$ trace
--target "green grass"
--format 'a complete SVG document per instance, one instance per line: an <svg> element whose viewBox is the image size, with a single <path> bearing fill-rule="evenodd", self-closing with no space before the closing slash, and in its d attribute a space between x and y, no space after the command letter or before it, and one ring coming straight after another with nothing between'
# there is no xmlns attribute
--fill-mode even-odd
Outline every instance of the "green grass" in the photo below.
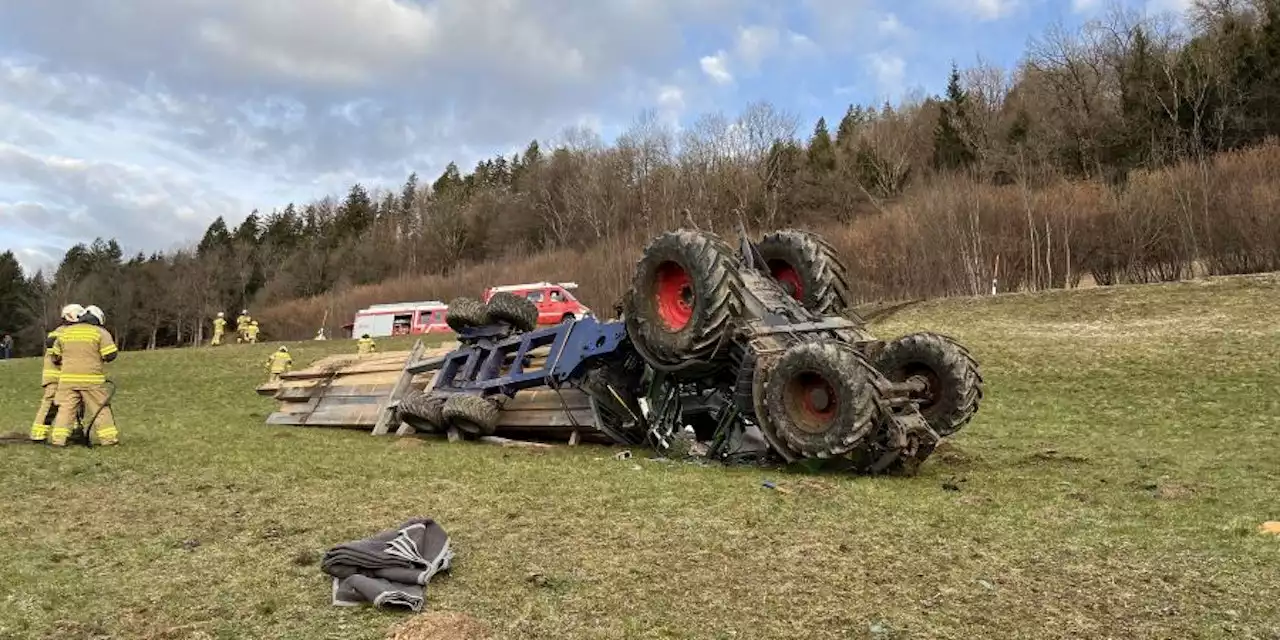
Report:
<svg viewBox="0 0 1280 640"><path fill-rule="evenodd" d="M1280 279L1264 276L1162 286L1123 287L928 303L899 312L873 327L883 338L922 328L950 333L969 345L984 366L988 397L977 419L911 479L807 476L770 470L615 460L600 446L544 451L374 438L359 432L264 427L273 403L252 394L270 345L123 354L111 372L122 385L116 404L124 445L107 450L2 446L4 508L0 523L0 638L380 638L405 615L334 608L317 560L327 547L419 515L437 518L456 539L457 565L429 586L428 609L464 613L490 627L495 638L1275 638L1280 632L1280 539L1257 533L1259 523L1280 517ZM0 363L0 430L25 430L38 398L38 361ZM333 341L293 346L299 363L355 344ZM792 489L789 495L760 488L766 478Z"/></svg>

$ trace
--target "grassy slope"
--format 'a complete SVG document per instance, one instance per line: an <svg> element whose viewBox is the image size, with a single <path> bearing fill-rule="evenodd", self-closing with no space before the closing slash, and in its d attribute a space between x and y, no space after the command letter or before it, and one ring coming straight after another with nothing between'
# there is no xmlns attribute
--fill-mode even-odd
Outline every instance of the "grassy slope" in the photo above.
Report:
<svg viewBox="0 0 1280 640"><path fill-rule="evenodd" d="M395 442L358 433L262 426L272 403L251 393L270 345L124 355L112 371L123 387L117 404L125 446L116 449L55 451L24 445L2 447L4 511L0 521L0 637L187 637L378 638L402 615L331 608L317 557L330 545L420 515L437 517L455 538L459 555L455 573L430 585L429 608L467 612L505 638L1272 637L1280 631L1276 581L1280 541L1255 533L1260 521L1280 518L1280 279L1257 278L929 303L877 323L883 337L923 327L951 333L969 344L981 360L990 386L981 416L914 479L871 479L613 460L603 447L539 452L462 444ZM24 428L34 407L38 362L0 365L0 430ZM352 343L298 344L300 362ZM767 477L792 488L786 495L759 487Z"/></svg>

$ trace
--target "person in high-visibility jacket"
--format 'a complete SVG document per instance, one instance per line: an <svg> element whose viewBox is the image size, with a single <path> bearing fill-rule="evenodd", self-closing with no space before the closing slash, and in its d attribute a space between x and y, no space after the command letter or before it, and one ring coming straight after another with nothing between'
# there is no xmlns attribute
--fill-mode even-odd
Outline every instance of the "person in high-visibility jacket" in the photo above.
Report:
<svg viewBox="0 0 1280 640"><path fill-rule="evenodd" d="M251 321L246 330L246 341L251 344L256 343L260 329L257 320Z"/></svg>
<svg viewBox="0 0 1280 640"><path fill-rule="evenodd" d="M60 367L53 357L52 349L63 328L75 323L84 311L83 307L75 303L65 306L61 311L61 324L47 335L41 382L42 388L42 399L30 431L30 439L34 441L45 441L48 437L51 425L55 416L56 406L55 402L60 375Z"/></svg>
<svg viewBox="0 0 1280 640"><path fill-rule="evenodd" d="M247 310L242 310L236 320L237 342L244 342L247 338L247 329L252 319L248 314Z"/></svg>
<svg viewBox="0 0 1280 640"><path fill-rule="evenodd" d="M213 333L211 341L211 346L218 346L222 344L222 340L227 322L226 321L223 312L218 312L217 316L213 322Z"/></svg>
<svg viewBox="0 0 1280 640"><path fill-rule="evenodd" d="M369 334L365 333L357 342L357 354L361 356L367 355L376 352L376 344Z"/></svg>
<svg viewBox="0 0 1280 640"><path fill-rule="evenodd" d="M103 446L118 444L119 433L112 410L108 403L104 364L115 360L119 349L105 326L105 316L99 308L91 305L76 323L61 328L51 349L51 357L61 368L55 402L59 407L50 436L50 445L65 446L81 406L93 421L84 427Z"/></svg>
<svg viewBox="0 0 1280 640"><path fill-rule="evenodd" d="M266 368L270 374L267 382L275 382L279 381L281 375L290 371L292 367L292 358L286 346L282 346L268 358L266 364Z"/></svg>

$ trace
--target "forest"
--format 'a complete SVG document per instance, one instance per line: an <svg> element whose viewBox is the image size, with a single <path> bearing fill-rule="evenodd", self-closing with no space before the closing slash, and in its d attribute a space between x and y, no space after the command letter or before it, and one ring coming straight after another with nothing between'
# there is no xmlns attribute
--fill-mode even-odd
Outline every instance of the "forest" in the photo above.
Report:
<svg viewBox="0 0 1280 640"><path fill-rule="evenodd" d="M236 225L216 219L193 247L168 253L126 255L114 238L71 247L53 273L24 274L12 253L0 254L0 330L15 333L19 353L33 354L65 301L94 302L107 311L109 327L126 350L201 344L214 314L247 308L262 322L265 339L303 339L324 324L333 335L365 303L478 295L485 285L548 279L576 279L584 301L608 317L647 238L682 225L734 234L740 222L753 231L795 226L823 231L843 253L861 300L892 300L1064 287L1169 281L1195 276L1280 270L1280 93L1280 0L1217 0L1198 4L1185 22L1116 10L1077 29L1051 28L1030 43L1020 63L1010 70L983 63L953 68L943 95L910 97L895 105L850 105L845 113L809 124L765 101L748 104L736 114L708 113L677 132L647 111L611 144L589 129L568 129L555 140L531 142L519 153L485 159L467 171L453 163L434 179L413 174L393 188L353 184L346 194L254 211Z"/></svg>

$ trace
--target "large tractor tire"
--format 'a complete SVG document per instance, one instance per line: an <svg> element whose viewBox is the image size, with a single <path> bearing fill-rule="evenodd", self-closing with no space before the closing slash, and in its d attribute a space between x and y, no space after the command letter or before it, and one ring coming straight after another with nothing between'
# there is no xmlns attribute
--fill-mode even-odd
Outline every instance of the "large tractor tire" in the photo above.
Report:
<svg viewBox="0 0 1280 640"><path fill-rule="evenodd" d="M446 315L446 324L456 333L468 328L481 327L490 324L491 320L486 305L478 300L466 297L459 297L454 299L449 303Z"/></svg>
<svg viewBox="0 0 1280 640"><path fill-rule="evenodd" d="M681 230L657 236L645 249L634 275L632 287L626 300L624 314L629 337L646 357L660 365L677 366L693 361L710 362L718 352L727 356L727 343L742 305L739 261L733 250L713 233Z"/></svg>
<svg viewBox="0 0 1280 640"><path fill-rule="evenodd" d="M488 317L493 321L499 321L506 322L518 331L524 332L531 331L536 328L539 314L536 305L528 298L508 292L497 292L490 299L487 307Z"/></svg>
<svg viewBox="0 0 1280 640"><path fill-rule="evenodd" d="M904 336L887 343L876 358L876 369L893 382L904 382L915 378L925 383L924 393L911 395L918 401L920 411L932 429L941 437L952 435L969 422L978 410L983 394L983 380L977 363L963 346L947 336L934 333L923 332Z"/></svg>
<svg viewBox="0 0 1280 640"><path fill-rule="evenodd" d="M467 394L455 394L450 396L443 406L442 413L446 425L452 426L465 433L472 435L491 435L495 432L500 414L499 406L491 400L477 395Z"/></svg>
<svg viewBox="0 0 1280 640"><path fill-rule="evenodd" d="M821 316L841 315L852 305L846 269L833 247L817 234L799 230L782 230L766 234L757 247L771 275L808 310Z"/></svg>
<svg viewBox="0 0 1280 640"><path fill-rule="evenodd" d="M888 381L849 345L833 341L799 343L789 348L781 357L769 375L764 397L767 416L775 432L789 448L801 456L811 458L828 458L842 455L856 448L886 419L884 397Z"/></svg>
<svg viewBox="0 0 1280 640"><path fill-rule="evenodd" d="M443 431L446 425L443 416L443 408L448 396L426 392L412 392L402 399L397 409L400 420L420 431L428 433L434 433Z"/></svg>

